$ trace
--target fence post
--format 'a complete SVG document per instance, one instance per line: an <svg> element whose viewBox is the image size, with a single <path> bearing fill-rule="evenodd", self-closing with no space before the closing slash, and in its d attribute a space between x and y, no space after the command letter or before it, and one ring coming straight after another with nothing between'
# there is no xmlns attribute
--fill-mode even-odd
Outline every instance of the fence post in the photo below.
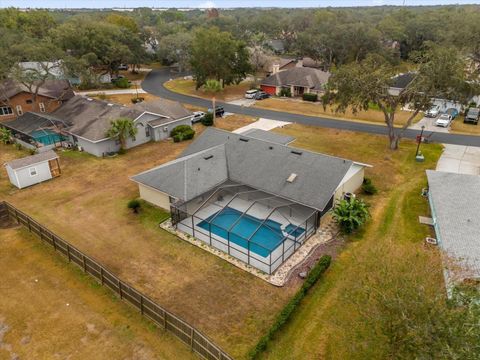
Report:
<svg viewBox="0 0 480 360"><path fill-rule="evenodd" d="M195 330L192 326L191 329L191 340L190 345L192 350L193 350L194 342L194 336Z"/></svg>
<svg viewBox="0 0 480 360"><path fill-rule="evenodd" d="M17 223L19 223L18 212L16 209L14 209L15 219Z"/></svg>

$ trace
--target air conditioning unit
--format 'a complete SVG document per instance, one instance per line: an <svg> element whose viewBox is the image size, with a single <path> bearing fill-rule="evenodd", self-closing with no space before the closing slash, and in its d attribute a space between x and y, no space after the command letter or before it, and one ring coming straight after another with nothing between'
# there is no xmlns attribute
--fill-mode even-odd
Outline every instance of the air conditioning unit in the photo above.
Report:
<svg viewBox="0 0 480 360"><path fill-rule="evenodd" d="M429 237L426 237L425 240L426 243L432 245L438 245L438 243L437 239Z"/></svg>

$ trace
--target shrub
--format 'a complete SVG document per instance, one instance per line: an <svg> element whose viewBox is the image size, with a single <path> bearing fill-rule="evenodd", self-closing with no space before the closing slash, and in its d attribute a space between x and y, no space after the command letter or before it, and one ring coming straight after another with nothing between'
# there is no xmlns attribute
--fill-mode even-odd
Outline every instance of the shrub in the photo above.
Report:
<svg viewBox="0 0 480 360"><path fill-rule="evenodd" d="M137 199L133 199L129 201L127 205L128 208L133 210L133 213L138 213L139 208L140 210L141 205L140 201Z"/></svg>
<svg viewBox="0 0 480 360"><path fill-rule="evenodd" d="M134 104L139 103L144 101L144 98L142 97L135 97L131 99L131 102Z"/></svg>
<svg viewBox="0 0 480 360"><path fill-rule="evenodd" d="M304 283L294 296L285 306L277 316L273 324L268 331L259 341L249 354L249 359L257 359L262 352L266 350L268 344L274 336L288 321L300 304L301 300L306 296L308 292L328 268L331 262L331 257L328 255L324 255L309 273Z"/></svg>
<svg viewBox="0 0 480 360"><path fill-rule="evenodd" d="M279 96L284 97L292 97L290 88L281 88L281 90L279 92Z"/></svg>
<svg viewBox="0 0 480 360"><path fill-rule="evenodd" d="M0 142L6 144L10 144L12 141L12 134L10 130L6 128L2 127L0 127Z"/></svg>
<svg viewBox="0 0 480 360"><path fill-rule="evenodd" d="M181 125L177 126L171 131L170 136L174 138L174 142L180 142L180 141L192 139L194 137L195 133L191 126L187 125Z"/></svg>
<svg viewBox="0 0 480 360"><path fill-rule="evenodd" d="M202 118L201 123L205 126L212 126L213 124L213 113L206 113L204 117Z"/></svg>
<svg viewBox="0 0 480 360"><path fill-rule="evenodd" d="M318 96L317 94L309 93L304 93L302 96L303 100L305 101L316 102L318 100Z"/></svg>
<svg viewBox="0 0 480 360"><path fill-rule="evenodd" d="M369 195L373 195L377 193L378 191L377 189L373 184L370 178L364 178L362 186L362 190L365 194Z"/></svg>
<svg viewBox="0 0 480 360"><path fill-rule="evenodd" d="M333 211L333 219L339 224L342 231L348 234L353 232L363 226L370 216L368 209L368 205L362 200L355 198L351 198L349 201L344 199L337 202Z"/></svg>
<svg viewBox="0 0 480 360"><path fill-rule="evenodd" d="M120 88L129 88L130 86L129 80L126 78L120 78L115 81L115 85Z"/></svg>

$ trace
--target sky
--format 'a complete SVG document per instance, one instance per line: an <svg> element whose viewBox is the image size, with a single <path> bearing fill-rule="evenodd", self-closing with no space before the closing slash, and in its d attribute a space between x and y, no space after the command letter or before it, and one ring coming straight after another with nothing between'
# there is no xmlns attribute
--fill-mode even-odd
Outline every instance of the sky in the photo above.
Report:
<svg viewBox="0 0 480 360"><path fill-rule="evenodd" d="M23 8L28 7L55 8L94 8L131 7L175 7L179 8L186 7L220 7L307 7L368 6L391 5L402 5L404 0L293 0L264 0L260 1L256 0L177 0L173 1L157 0L92 0L0 0L0 7L19 7ZM434 5L457 4L466 4L479 3L479 0L405 0L406 5Z"/></svg>

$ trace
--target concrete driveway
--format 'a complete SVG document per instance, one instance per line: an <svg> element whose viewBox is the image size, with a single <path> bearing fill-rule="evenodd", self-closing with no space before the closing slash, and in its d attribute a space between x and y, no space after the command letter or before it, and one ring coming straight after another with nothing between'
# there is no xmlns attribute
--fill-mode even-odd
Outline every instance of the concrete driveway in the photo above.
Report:
<svg viewBox="0 0 480 360"><path fill-rule="evenodd" d="M446 144L443 152L437 164L437 171L476 175L480 175L480 147L466 146Z"/></svg>
<svg viewBox="0 0 480 360"><path fill-rule="evenodd" d="M448 128L440 127L435 125L435 120L436 122L437 118L432 118L424 117L419 121L411 126L410 129L422 130L421 129L422 126L426 126L425 127L424 131L434 132L449 133L450 127L450 125Z"/></svg>

